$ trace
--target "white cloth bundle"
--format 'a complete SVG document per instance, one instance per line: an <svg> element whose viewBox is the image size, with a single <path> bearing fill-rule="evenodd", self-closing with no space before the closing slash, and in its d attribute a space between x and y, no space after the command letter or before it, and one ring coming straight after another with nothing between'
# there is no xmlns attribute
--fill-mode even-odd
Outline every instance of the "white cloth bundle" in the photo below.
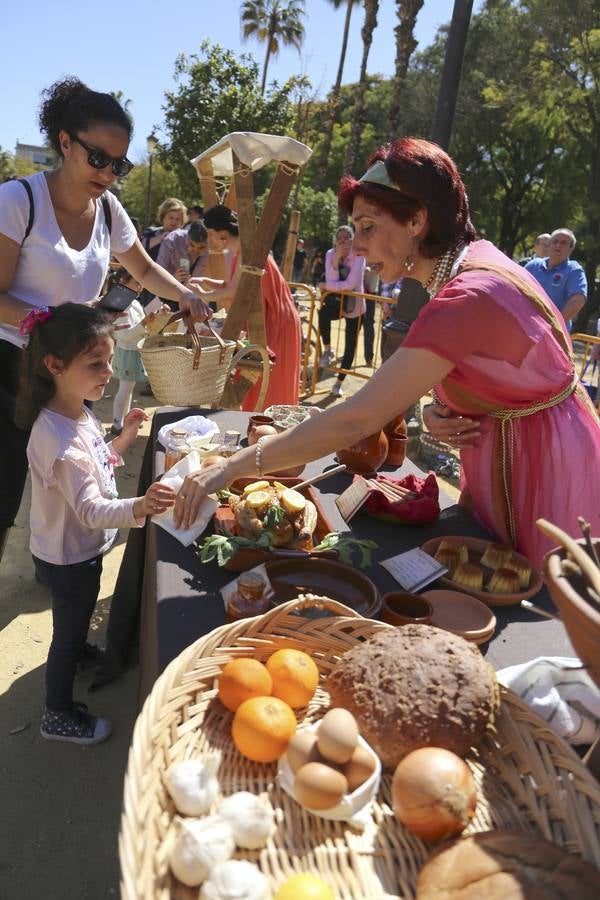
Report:
<svg viewBox="0 0 600 900"><path fill-rule="evenodd" d="M580 659L563 657L539 657L526 663L505 668L497 672L498 680L517 694L559 735L572 744L592 744L600 735L600 691L583 668Z"/></svg>
<svg viewBox="0 0 600 900"><path fill-rule="evenodd" d="M219 432L219 427L211 420L203 416L193 415L195 416L189 416L177 421L163 426L158 433L158 439L162 446L166 448L166 444L170 432L174 429L181 429L185 430L191 434L201 436L207 438ZM197 467L199 469L200 463Z"/></svg>
<svg viewBox="0 0 600 900"><path fill-rule="evenodd" d="M173 517L173 508L152 517L151 521L157 524L177 539L182 545L187 547L203 533L219 505L217 501L210 497L206 497L201 503L198 515L194 523L189 529L184 530L175 528ZM160 482L169 485L178 491L187 475L201 467L201 460L197 451L192 451L164 474Z"/></svg>

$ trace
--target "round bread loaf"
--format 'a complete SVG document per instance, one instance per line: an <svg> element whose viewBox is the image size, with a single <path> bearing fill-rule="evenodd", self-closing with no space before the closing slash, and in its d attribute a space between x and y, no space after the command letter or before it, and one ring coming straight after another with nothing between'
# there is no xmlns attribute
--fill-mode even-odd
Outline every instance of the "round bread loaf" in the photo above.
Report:
<svg viewBox="0 0 600 900"><path fill-rule="evenodd" d="M394 768L403 757L413 750L428 746L442 747L462 756L484 737L497 705L498 691L494 672L487 664L476 646L449 632L426 625L409 625L379 632L346 653L332 670L326 682L333 706L345 708L355 716L361 734L379 755L384 766Z"/></svg>
<svg viewBox="0 0 600 900"><path fill-rule="evenodd" d="M418 877L416 900L473 900L478 897L487 900L574 900L597 900L599 895L600 873L594 866L563 850L555 844L526 832L498 830L468 836L436 852L425 864Z"/></svg>

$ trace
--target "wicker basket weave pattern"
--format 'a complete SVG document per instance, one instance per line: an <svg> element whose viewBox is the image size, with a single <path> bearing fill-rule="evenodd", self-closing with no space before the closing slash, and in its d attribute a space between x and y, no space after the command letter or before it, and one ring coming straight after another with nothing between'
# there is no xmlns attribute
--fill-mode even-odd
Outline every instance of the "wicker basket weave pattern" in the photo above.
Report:
<svg viewBox="0 0 600 900"><path fill-rule="evenodd" d="M154 395L161 404L181 406L210 406L220 400L230 368L236 344L232 341L225 342L225 353L213 337L200 337L201 354L199 368L193 369L195 348L190 334L153 334L140 342L139 347Z"/></svg>
<svg viewBox="0 0 600 900"><path fill-rule="evenodd" d="M245 760L234 748L230 738L231 716L216 698L216 681L223 666L235 656L253 656L264 661L276 648L292 646L310 652L325 676L342 654L373 633L390 626L357 616L352 610L332 600L308 596L277 607L264 616L223 626L196 641L171 663L157 681L136 723L125 782L124 804L119 845L122 876L122 898L197 898L197 892L182 887L170 874L167 862L173 835L174 807L164 786L163 775L170 763L217 750L221 755L219 775L223 796L242 789L267 795L276 812L278 829L264 850L238 852L237 857L251 859L268 875L274 888L295 872L314 870L332 885L339 900L379 900L383 898L412 898L417 875L431 848L410 834L395 820L391 806L391 773L384 773L371 824L360 834L343 823L324 820L307 813L286 794L276 781L276 765L258 765ZM468 831L480 831L495 827L523 828L535 831L600 866L600 788L570 748L514 694L502 688L502 705L494 729L468 760L478 785L479 807ZM306 722L320 718L328 707L329 697L320 687L306 710ZM303 607L325 607L333 616L316 618L297 615Z"/></svg>

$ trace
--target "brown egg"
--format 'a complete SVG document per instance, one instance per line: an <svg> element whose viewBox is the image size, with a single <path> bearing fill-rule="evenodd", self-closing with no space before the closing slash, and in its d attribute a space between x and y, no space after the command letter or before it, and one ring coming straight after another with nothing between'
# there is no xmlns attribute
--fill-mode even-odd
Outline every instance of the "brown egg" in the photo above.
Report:
<svg viewBox="0 0 600 900"><path fill-rule="evenodd" d="M326 713L321 722L318 731L317 745L320 753L327 760L338 764L345 763L350 759L358 743L358 725L353 715L348 711L342 708L333 708Z"/></svg>
<svg viewBox="0 0 600 900"><path fill-rule="evenodd" d="M248 435L248 445L256 444L261 437L275 435L279 433L276 428L270 425L265 424L263 425L259 425L251 429Z"/></svg>
<svg viewBox="0 0 600 900"><path fill-rule="evenodd" d="M295 773L304 765L310 762L325 762L317 750L317 737L315 732L311 732L307 730L303 730L296 733L288 744L286 752L288 762L292 771Z"/></svg>
<svg viewBox="0 0 600 900"><path fill-rule="evenodd" d="M373 753L359 744L355 749L349 761L343 765L342 771L347 779L349 787L349 791L352 792L362 785L372 774L376 768L376 761Z"/></svg>
<svg viewBox="0 0 600 900"><path fill-rule="evenodd" d="M202 462L202 468L206 468L216 464L220 462L225 458L221 456L216 454L215 455L211 455L204 458Z"/></svg>
<svg viewBox="0 0 600 900"><path fill-rule="evenodd" d="M316 810L329 809L337 805L344 794L348 792L348 783L346 777L339 771L319 762L309 762L300 768L296 774L294 782L294 790L296 798L302 806Z"/></svg>

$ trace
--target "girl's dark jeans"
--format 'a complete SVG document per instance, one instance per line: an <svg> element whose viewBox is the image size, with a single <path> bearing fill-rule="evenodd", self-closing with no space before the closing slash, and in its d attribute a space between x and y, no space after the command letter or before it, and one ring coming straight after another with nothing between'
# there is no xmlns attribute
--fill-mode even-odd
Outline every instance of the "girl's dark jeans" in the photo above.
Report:
<svg viewBox="0 0 600 900"><path fill-rule="evenodd" d="M19 366L22 350L7 341L0 340L0 523L0 530L12 526L20 506L28 469L26 449L29 438L29 431L18 428L15 423L16 399L18 388Z"/></svg>
<svg viewBox="0 0 600 900"><path fill-rule="evenodd" d="M73 686L77 664L85 645L91 618L99 592L102 567L102 555L74 565L54 565L34 557L33 558L38 577L50 589L52 600L53 634L46 665L46 707L53 711L70 711L73 700Z"/></svg>

